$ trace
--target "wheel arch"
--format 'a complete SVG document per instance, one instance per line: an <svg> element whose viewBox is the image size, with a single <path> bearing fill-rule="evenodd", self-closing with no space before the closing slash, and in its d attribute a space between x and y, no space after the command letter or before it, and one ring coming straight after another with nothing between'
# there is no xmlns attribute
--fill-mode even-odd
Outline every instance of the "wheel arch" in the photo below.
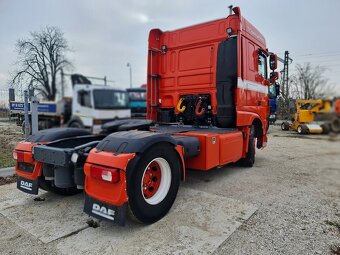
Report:
<svg viewBox="0 0 340 255"><path fill-rule="evenodd" d="M79 122L83 127L84 125L84 124L80 117L78 116L72 116L70 120L67 122L67 126L69 127L73 122Z"/></svg>
<svg viewBox="0 0 340 255"><path fill-rule="evenodd" d="M183 147L179 145L175 144L175 142L165 141L159 141L154 143L153 143L148 146L144 148L144 150L139 152L135 158L130 162L128 168L130 171L137 165L141 158L141 155L151 149L152 147L164 144L164 145L168 145L172 147L173 147L179 162L180 170L181 180L185 180L186 173L185 172L185 164L183 152Z"/></svg>

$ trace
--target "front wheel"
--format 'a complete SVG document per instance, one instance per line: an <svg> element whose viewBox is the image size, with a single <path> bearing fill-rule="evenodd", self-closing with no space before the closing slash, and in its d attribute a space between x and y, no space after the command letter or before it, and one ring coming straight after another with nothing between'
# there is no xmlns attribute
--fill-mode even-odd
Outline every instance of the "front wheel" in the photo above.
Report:
<svg viewBox="0 0 340 255"><path fill-rule="evenodd" d="M299 125L297 128L297 133L300 134L307 134L308 130L307 132L307 127L304 125Z"/></svg>
<svg viewBox="0 0 340 255"><path fill-rule="evenodd" d="M155 222L165 216L170 209L177 195L180 181L180 170L181 172L180 162L174 148L168 144L163 143L154 146L142 154L139 160L133 168L127 170L127 191L129 199L129 206L132 214L137 220L143 223L150 224Z"/></svg>
<svg viewBox="0 0 340 255"><path fill-rule="evenodd" d="M81 122L77 121L72 121L69 125L69 127L74 128L79 128L83 129L84 127L84 126Z"/></svg>

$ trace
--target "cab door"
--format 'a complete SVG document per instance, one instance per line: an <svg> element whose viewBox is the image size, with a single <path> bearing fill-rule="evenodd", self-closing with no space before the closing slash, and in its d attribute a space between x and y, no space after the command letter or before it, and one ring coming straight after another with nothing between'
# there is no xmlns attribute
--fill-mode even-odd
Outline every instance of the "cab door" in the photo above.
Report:
<svg viewBox="0 0 340 255"><path fill-rule="evenodd" d="M93 118L93 100L92 91L85 87L83 88L78 88L74 90L73 102L72 107L73 111L73 115L79 117L81 120L83 125L87 127L91 127L93 123L92 124Z"/></svg>

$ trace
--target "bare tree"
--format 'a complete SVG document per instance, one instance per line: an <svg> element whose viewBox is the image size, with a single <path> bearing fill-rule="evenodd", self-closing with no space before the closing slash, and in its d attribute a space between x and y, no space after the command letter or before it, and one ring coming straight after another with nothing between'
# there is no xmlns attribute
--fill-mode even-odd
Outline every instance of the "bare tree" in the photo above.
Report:
<svg viewBox="0 0 340 255"><path fill-rule="evenodd" d="M61 30L56 27L48 27L38 32L30 32L30 38L22 39L18 40L16 47L18 52L18 62L17 60L18 70L13 75L12 80L13 84L27 84L31 83L36 90L40 92L42 96L48 100L55 100L57 92L56 79L57 75L63 68L67 68L70 64L65 55L68 50L68 45Z"/></svg>
<svg viewBox="0 0 340 255"><path fill-rule="evenodd" d="M296 72L291 78L291 93L294 99L314 99L328 97L332 97L334 91L334 87L330 84L328 79L326 78L324 74L326 70L323 66L314 66L308 62L303 65L299 64L296 65Z"/></svg>

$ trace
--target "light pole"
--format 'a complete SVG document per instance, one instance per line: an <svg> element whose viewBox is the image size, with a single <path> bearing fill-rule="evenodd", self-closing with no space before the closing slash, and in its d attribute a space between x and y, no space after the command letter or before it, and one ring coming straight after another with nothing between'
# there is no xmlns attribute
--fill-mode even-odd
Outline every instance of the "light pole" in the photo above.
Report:
<svg viewBox="0 0 340 255"><path fill-rule="evenodd" d="M132 88L132 66L128 61L127 66L128 68L129 66L130 78L130 88Z"/></svg>

